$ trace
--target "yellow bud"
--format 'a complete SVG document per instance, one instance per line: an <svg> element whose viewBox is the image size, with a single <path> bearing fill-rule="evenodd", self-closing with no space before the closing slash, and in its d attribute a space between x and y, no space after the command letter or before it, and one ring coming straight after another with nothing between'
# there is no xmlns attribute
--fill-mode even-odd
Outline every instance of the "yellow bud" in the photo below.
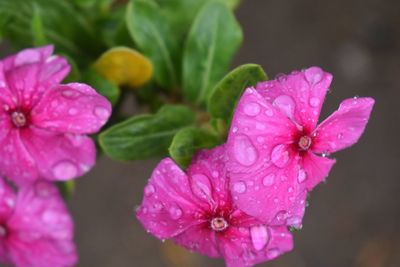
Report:
<svg viewBox="0 0 400 267"><path fill-rule="evenodd" d="M110 49L101 55L99 59L95 62L94 66L100 74L110 81L118 85L127 85L133 87L139 87L151 79L153 72L153 66L150 60L137 51L133 49L125 47L115 47Z"/></svg>

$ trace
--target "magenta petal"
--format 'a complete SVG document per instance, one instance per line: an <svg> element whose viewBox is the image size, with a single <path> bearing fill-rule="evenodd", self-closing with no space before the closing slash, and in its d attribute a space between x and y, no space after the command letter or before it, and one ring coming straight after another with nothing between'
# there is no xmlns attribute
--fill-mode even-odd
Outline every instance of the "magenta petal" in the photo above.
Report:
<svg viewBox="0 0 400 267"><path fill-rule="evenodd" d="M5 71L9 71L11 69L17 68L21 66L26 65L44 62L50 57L53 52L53 46L51 45L47 45L49 46L45 46L37 48L29 48L18 52L17 54L9 56L2 60L4 67Z"/></svg>
<svg viewBox="0 0 400 267"><path fill-rule="evenodd" d="M65 267L74 265L77 260L76 250L73 241L73 222L57 189L54 185L43 181L39 181L32 186L22 188L18 194L17 202L14 213L7 223L10 230L11 234L7 242L8 250L13 263L17 266L46 267Z"/></svg>
<svg viewBox="0 0 400 267"><path fill-rule="evenodd" d="M35 162L35 160L26 148L24 144L21 139L21 132L17 130L8 128L0 128L0 134L4 137L1 139L0 137L0 166L1 174L10 179L19 185L24 185L33 181L37 178L38 174ZM8 131L5 136L4 131Z"/></svg>
<svg viewBox="0 0 400 267"><path fill-rule="evenodd" d="M171 159L168 158L161 161L154 171L144 191L144 197L142 203L138 209L136 215L145 228L160 239L165 239L174 237L192 226L205 222L201 219L197 219L197 215L204 211L200 200L194 196L191 190L191 185L187 176Z"/></svg>
<svg viewBox="0 0 400 267"><path fill-rule="evenodd" d="M94 143L89 137L85 136L69 134L58 134L44 130L35 128L32 127L29 131L22 132L23 141L27 149L34 159L35 159L38 170L40 176L49 180L55 180L62 181L72 179L81 176L91 169L91 167L95 164L96 152Z"/></svg>
<svg viewBox="0 0 400 267"><path fill-rule="evenodd" d="M218 243L215 232L210 230L207 224L203 223L198 225L194 225L182 233L173 238L174 242L182 246L191 251L195 251L200 253L209 257L221 257L218 247Z"/></svg>
<svg viewBox="0 0 400 267"><path fill-rule="evenodd" d="M301 178L306 180L307 189L310 191L327 177L331 169L336 162L336 160L318 156L315 155L310 151L305 157L304 155L302 164L304 169L304 178Z"/></svg>
<svg viewBox="0 0 400 267"><path fill-rule="evenodd" d="M254 245L254 230L252 235L252 229L242 228L232 228L225 234L230 238L221 238L220 243L220 248L226 261L226 265L230 267L243 267L252 266L258 263L265 262L276 258L282 254L283 254L293 249L293 241L291 233L287 229L286 227L269 227L262 225L257 225L258 233L262 233L256 238L259 238L259 242L255 248ZM263 247L259 246L263 243Z"/></svg>
<svg viewBox="0 0 400 267"><path fill-rule="evenodd" d="M229 158L228 163L228 170L234 173L245 173L254 172L268 164L272 157L278 160L281 168L290 163L290 151L280 151L279 157L274 157L273 151L277 145L290 143L293 138L293 134L297 132L296 126L283 114L281 113L265 100L258 92L253 89L247 89L241 98L234 113L226 147Z"/></svg>
<svg viewBox="0 0 400 267"><path fill-rule="evenodd" d="M35 125L42 128L47 128L59 132L85 133L84 134L97 132L106 122L111 114L111 105L107 99L97 93L94 89L87 85L76 83L72 83L64 85L59 85L52 90L48 90L38 104L32 111L32 120Z"/></svg>
<svg viewBox="0 0 400 267"><path fill-rule="evenodd" d="M317 67L311 67L300 72L294 72L288 75L283 75L274 80L263 82L258 84L256 89L272 104L284 114L309 130L313 130L317 123L323 102L332 80L332 75Z"/></svg>
<svg viewBox="0 0 400 267"><path fill-rule="evenodd" d="M340 105L338 110L336 111L320 124L315 131L314 145L313 145L312 150L317 153L330 153L338 151L351 146L358 141L365 128L374 104L374 100L371 98L359 98L357 99L345 99Z"/></svg>

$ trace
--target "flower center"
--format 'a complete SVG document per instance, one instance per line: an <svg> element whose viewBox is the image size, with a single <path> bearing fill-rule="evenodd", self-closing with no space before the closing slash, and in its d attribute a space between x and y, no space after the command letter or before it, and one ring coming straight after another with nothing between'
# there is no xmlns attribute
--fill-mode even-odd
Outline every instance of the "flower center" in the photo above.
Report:
<svg viewBox="0 0 400 267"><path fill-rule="evenodd" d="M26 126L27 122L27 119L24 113L20 111L15 111L11 113L11 115L12 121L15 126L19 128L22 127Z"/></svg>
<svg viewBox="0 0 400 267"><path fill-rule="evenodd" d="M301 150L305 151L309 149L312 143L312 141L311 137L310 137L306 135L304 136L303 136L299 139L298 144L298 145L300 149Z"/></svg>
<svg viewBox="0 0 400 267"><path fill-rule="evenodd" d="M229 226L227 221L222 217L216 217L211 220L210 225L213 230L218 232L223 231Z"/></svg>

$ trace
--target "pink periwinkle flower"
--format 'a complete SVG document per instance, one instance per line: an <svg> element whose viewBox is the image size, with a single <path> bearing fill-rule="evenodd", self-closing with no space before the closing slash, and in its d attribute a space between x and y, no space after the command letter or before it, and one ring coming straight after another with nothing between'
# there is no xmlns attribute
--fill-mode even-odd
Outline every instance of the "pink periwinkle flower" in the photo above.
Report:
<svg viewBox="0 0 400 267"><path fill-rule="evenodd" d="M0 61L0 172L7 177L20 185L30 182L42 177L48 180L68 180L79 176L87 172L95 164L95 146L92 140L84 134L96 133L105 124L111 113L111 106L108 100L97 93L94 89L87 85L78 83L59 84L70 71L70 67L64 58L52 55L53 46L44 46L46 47L27 49Z"/></svg>
<svg viewBox="0 0 400 267"><path fill-rule="evenodd" d="M147 230L160 239L171 239L176 243L190 250L212 257L224 257L227 266L234 267L252 266L257 263L273 259L286 252L291 250L293 246L292 236L285 226L267 225L239 210L233 203L229 189L229 179L225 166L225 147L221 146L211 150L203 150L197 153L188 169L186 174L169 158L162 160L154 171L144 191L144 199L137 211L137 217Z"/></svg>
<svg viewBox="0 0 400 267"><path fill-rule="evenodd" d="M297 205L296 197L301 191L304 196L304 190L309 191L324 179L325 179L336 160L326 157L331 153L344 149L356 143L366 127L374 102L372 98L354 98L344 100L340 105L339 109L317 126L318 120L323 102L332 80L332 75L315 66L302 71L280 76L278 79L259 83L255 89L251 88L247 89L238 103L232 122L227 143L227 151L229 158L228 166L231 173L231 189L237 206L247 213L267 223L277 219L286 220L289 225L300 227L303 215L299 209L292 210L291 205Z"/></svg>
<svg viewBox="0 0 400 267"><path fill-rule="evenodd" d="M75 265L77 258L76 249L73 240L73 222L56 187L48 182L40 180L28 186L23 187L16 193L4 180L0 178L0 262L10 264L17 267L66 267Z"/></svg>

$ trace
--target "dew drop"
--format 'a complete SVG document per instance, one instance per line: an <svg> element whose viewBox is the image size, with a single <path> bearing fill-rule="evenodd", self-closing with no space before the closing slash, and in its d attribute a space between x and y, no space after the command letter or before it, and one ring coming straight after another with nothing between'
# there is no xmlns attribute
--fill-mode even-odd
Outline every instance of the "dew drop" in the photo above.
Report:
<svg viewBox="0 0 400 267"><path fill-rule="evenodd" d="M72 90L64 90L63 92L62 90L62 95L67 98L74 99L78 97L79 95L80 97L80 93L78 91Z"/></svg>
<svg viewBox="0 0 400 267"><path fill-rule="evenodd" d="M299 169L298 171L298 175L297 178L299 183L300 183L304 182L307 178L307 174L306 173L303 169Z"/></svg>
<svg viewBox="0 0 400 267"><path fill-rule="evenodd" d="M339 140L343 139L344 134L343 133L339 133L337 136L337 137Z"/></svg>
<svg viewBox="0 0 400 267"><path fill-rule="evenodd" d="M99 118L105 120L103 119L107 119L110 114L109 110L103 107L99 106L96 106L94 110L94 114Z"/></svg>
<svg viewBox="0 0 400 267"><path fill-rule="evenodd" d="M176 206L172 206L171 208L170 206L169 212L170 216L173 220L177 220L181 218L183 214L182 209Z"/></svg>
<svg viewBox="0 0 400 267"><path fill-rule="evenodd" d="M155 192L155 187L153 185L149 184L145 187L144 192L146 197L148 197L152 196Z"/></svg>
<svg viewBox="0 0 400 267"><path fill-rule="evenodd" d="M311 97L309 100L309 102L310 106L315 108L319 106L320 102L319 98L315 97Z"/></svg>
<svg viewBox="0 0 400 267"><path fill-rule="evenodd" d="M257 161L258 157L258 153L256 149L253 145L249 138L245 135L239 135L235 137L234 142L234 155L237 161L241 164L245 166L250 166L254 164Z"/></svg>
<svg viewBox="0 0 400 267"><path fill-rule="evenodd" d="M212 189L211 184L209 179L206 175L202 174L193 174L191 178L191 187L193 194L197 196L198 198L203 199L212 200Z"/></svg>
<svg viewBox="0 0 400 267"><path fill-rule="evenodd" d="M306 80L311 84L309 85L314 85L318 83L322 80L323 75L323 71L320 68L316 67L312 67L305 70L305 76Z"/></svg>
<svg viewBox="0 0 400 267"><path fill-rule="evenodd" d="M233 186L233 190L238 193L242 193L246 192L247 188L245 183L241 181L234 183Z"/></svg>
<svg viewBox="0 0 400 267"><path fill-rule="evenodd" d="M261 109L260 105L258 103L252 102L247 104L246 104L243 109L244 113L249 116L255 116L259 114Z"/></svg>
<svg viewBox="0 0 400 267"><path fill-rule="evenodd" d="M289 153L287 150L287 149L286 145L280 144L276 146L275 146L272 151L271 154L271 160L277 167L282 168L286 166L289 160Z"/></svg>
<svg viewBox="0 0 400 267"><path fill-rule="evenodd" d="M64 160L55 164L52 169L53 173L53 174L57 179L61 180L65 180L73 178L78 175L78 169L76 165L72 162L68 160Z"/></svg>
<svg viewBox="0 0 400 267"><path fill-rule="evenodd" d="M263 178L263 182L262 180L264 186L270 186L274 184L275 180L275 174L272 173L268 175Z"/></svg>
<svg viewBox="0 0 400 267"><path fill-rule="evenodd" d="M269 116L267 117L272 117L273 115L273 111L271 109L267 108L266 112L265 110L265 115Z"/></svg>
<svg viewBox="0 0 400 267"><path fill-rule="evenodd" d="M279 108L279 110L287 116L287 117L292 118L294 117L295 103L295 102L292 97L291 97L287 95L280 95L282 96L278 96L273 102L273 105L278 108Z"/></svg>
<svg viewBox="0 0 400 267"><path fill-rule="evenodd" d="M269 259L273 259L279 256L280 252L278 249L271 249L267 251L267 256Z"/></svg>
<svg viewBox="0 0 400 267"><path fill-rule="evenodd" d="M268 230L264 225L260 225L258 226L254 226L250 228L251 241L252 241L253 246L256 251L261 251L267 244L269 240L269 237Z"/></svg>
<svg viewBox="0 0 400 267"><path fill-rule="evenodd" d="M68 114L73 116L74 115L78 114L78 110L75 108L71 108L68 110Z"/></svg>

